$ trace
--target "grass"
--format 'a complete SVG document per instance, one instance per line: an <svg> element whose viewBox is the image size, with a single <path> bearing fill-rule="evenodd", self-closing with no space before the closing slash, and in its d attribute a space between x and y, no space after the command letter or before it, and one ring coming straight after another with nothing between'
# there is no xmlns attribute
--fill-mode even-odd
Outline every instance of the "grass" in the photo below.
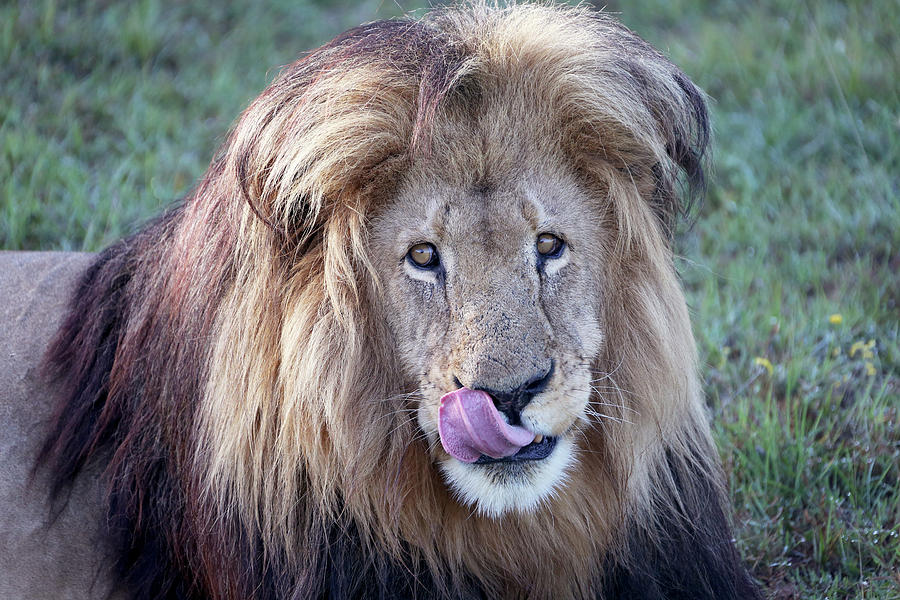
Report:
<svg viewBox="0 0 900 600"><path fill-rule="evenodd" d="M168 3L157 0L69 3L45 1L0 4L0 129L0 246L10 248L96 249L110 243L187 191L203 172L215 148L243 107L260 92L282 66L347 26L401 12L393 3L378 10L378 2L325 4L313 2Z"/></svg>
<svg viewBox="0 0 900 600"><path fill-rule="evenodd" d="M679 265L692 309L716 437L730 478L741 550L771 598L900 598L900 266L900 39L895 33L900 7L896 2L773 0L768 2L635 0L606 6L667 54L710 94L716 134L713 184L695 225L679 235ZM160 1L63 3L48 1L0 4L0 205L0 247L12 249L97 249L125 234L188 189L200 175L229 124L284 63L350 25L400 12L396 4L290 1L193 4Z"/></svg>

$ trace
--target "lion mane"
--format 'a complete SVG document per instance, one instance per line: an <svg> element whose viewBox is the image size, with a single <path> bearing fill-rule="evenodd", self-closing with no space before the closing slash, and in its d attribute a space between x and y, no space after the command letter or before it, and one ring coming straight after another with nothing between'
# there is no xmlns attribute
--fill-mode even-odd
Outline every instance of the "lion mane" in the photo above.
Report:
<svg viewBox="0 0 900 600"><path fill-rule="evenodd" d="M52 473L52 496L58 500L88 464L101 464L107 491L103 526L120 585L139 598L752 598L758 595L734 548L723 478L706 420L687 309L672 263L670 229L703 183L703 159L709 136L704 96L681 71L641 39L609 17L582 8L530 5L503 8L477 4L435 11L423 19L381 21L354 28L292 64L243 112L197 187L183 202L132 236L104 250L81 278L68 313L47 354L47 364L63 391L38 464ZM583 430L576 468L562 487L534 511L479 515L449 491L408 408L415 396L398 363L396 342L388 326L369 236L370 215L390 202L411 163L436 156L451 170L468 163L481 144L451 143L453 123L505 103L522 108L495 126L499 145L526 134L552 140L566 164L597 196L597 211L613 234L604 301L605 340L593 371L608 374L610 385L593 393L608 417Z"/></svg>

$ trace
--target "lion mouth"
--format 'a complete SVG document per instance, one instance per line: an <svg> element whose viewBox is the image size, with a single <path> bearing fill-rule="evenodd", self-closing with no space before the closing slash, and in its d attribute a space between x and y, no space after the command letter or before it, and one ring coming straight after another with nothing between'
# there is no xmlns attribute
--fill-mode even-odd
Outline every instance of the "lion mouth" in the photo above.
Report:
<svg viewBox="0 0 900 600"><path fill-rule="evenodd" d="M552 453L557 443L557 437L536 434L524 427L511 425L503 418L497 409L491 396L484 392L463 387L442 397L439 413L439 432L442 444L447 453L463 462L473 464L513 463L543 460Z"/></svg>
<svg viewBox="0 0 900 600"><path fill-rule="evenodd" d="M474 464L514 463L518 462L543 460L549 456L553 451L557 444L557 437L544 436L540 441L534 441L523 447L515 453L509 456L499 458L495 458L482 454L479 458L475 460Z"/></svg>

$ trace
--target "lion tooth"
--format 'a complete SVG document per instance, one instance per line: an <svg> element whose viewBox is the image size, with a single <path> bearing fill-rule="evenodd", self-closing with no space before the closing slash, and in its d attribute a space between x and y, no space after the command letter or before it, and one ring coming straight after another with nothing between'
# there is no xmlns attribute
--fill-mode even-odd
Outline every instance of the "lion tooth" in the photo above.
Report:
<svg viewBox="0 0 900 600"><path fill-rule="evenodd" d="M543 441L544 437L543 435L539 434L537 434L534 439L533 442L534 443L540 443Z"/></svg>

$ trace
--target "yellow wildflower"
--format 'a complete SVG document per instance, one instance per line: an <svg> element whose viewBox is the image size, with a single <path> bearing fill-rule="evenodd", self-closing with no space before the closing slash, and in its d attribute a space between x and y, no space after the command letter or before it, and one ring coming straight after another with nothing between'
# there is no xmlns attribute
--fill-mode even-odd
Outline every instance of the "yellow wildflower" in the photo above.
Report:
<svg viewBox="0 0 900 600"><path fill-rule="evenodd" d="M866 362L865 365L866 372L867 376L874 376L877 372L872 362Z"/></svg>
<svg viewBox="0 0 900 600"><path fill-rule="evenodd" d="M832 357L837 358L841 353L841 348L838 346L839 347L835 347L832 352Z"/></svg>
<svg viewBox="0 0 900 600"><path fill-rule="evenodd" d="M874 358L874 354L872 350L874 349L875 345L875 340L873 339L868 341L865 345L863 349L862 356L865 359L870 359Z"/></svg>
<svg viewBox="0 0 900 600"><path fill-rule="evenodd" d="M842 323L843 319L842 315L840 313L836 313L829 316L829 322L834 325L838 325Z"/></svg>
<svg viewBox="0 0 900 600"><path fill-rule="evenodd" d="M756 357L754 360L754 364L765 368L770 376L773 374L774 370L773 364L767 358L761 357Z"/></svg>
<svg viewBox="0 0 900 600"><path fill-rule="evenodd" d="M875 346L875 341L874 339L867 342L857 341L852 344L850 351L850 357L854 357L857 352L860 352L863 359L870 359L874 357L873 350Z"/></svg>

